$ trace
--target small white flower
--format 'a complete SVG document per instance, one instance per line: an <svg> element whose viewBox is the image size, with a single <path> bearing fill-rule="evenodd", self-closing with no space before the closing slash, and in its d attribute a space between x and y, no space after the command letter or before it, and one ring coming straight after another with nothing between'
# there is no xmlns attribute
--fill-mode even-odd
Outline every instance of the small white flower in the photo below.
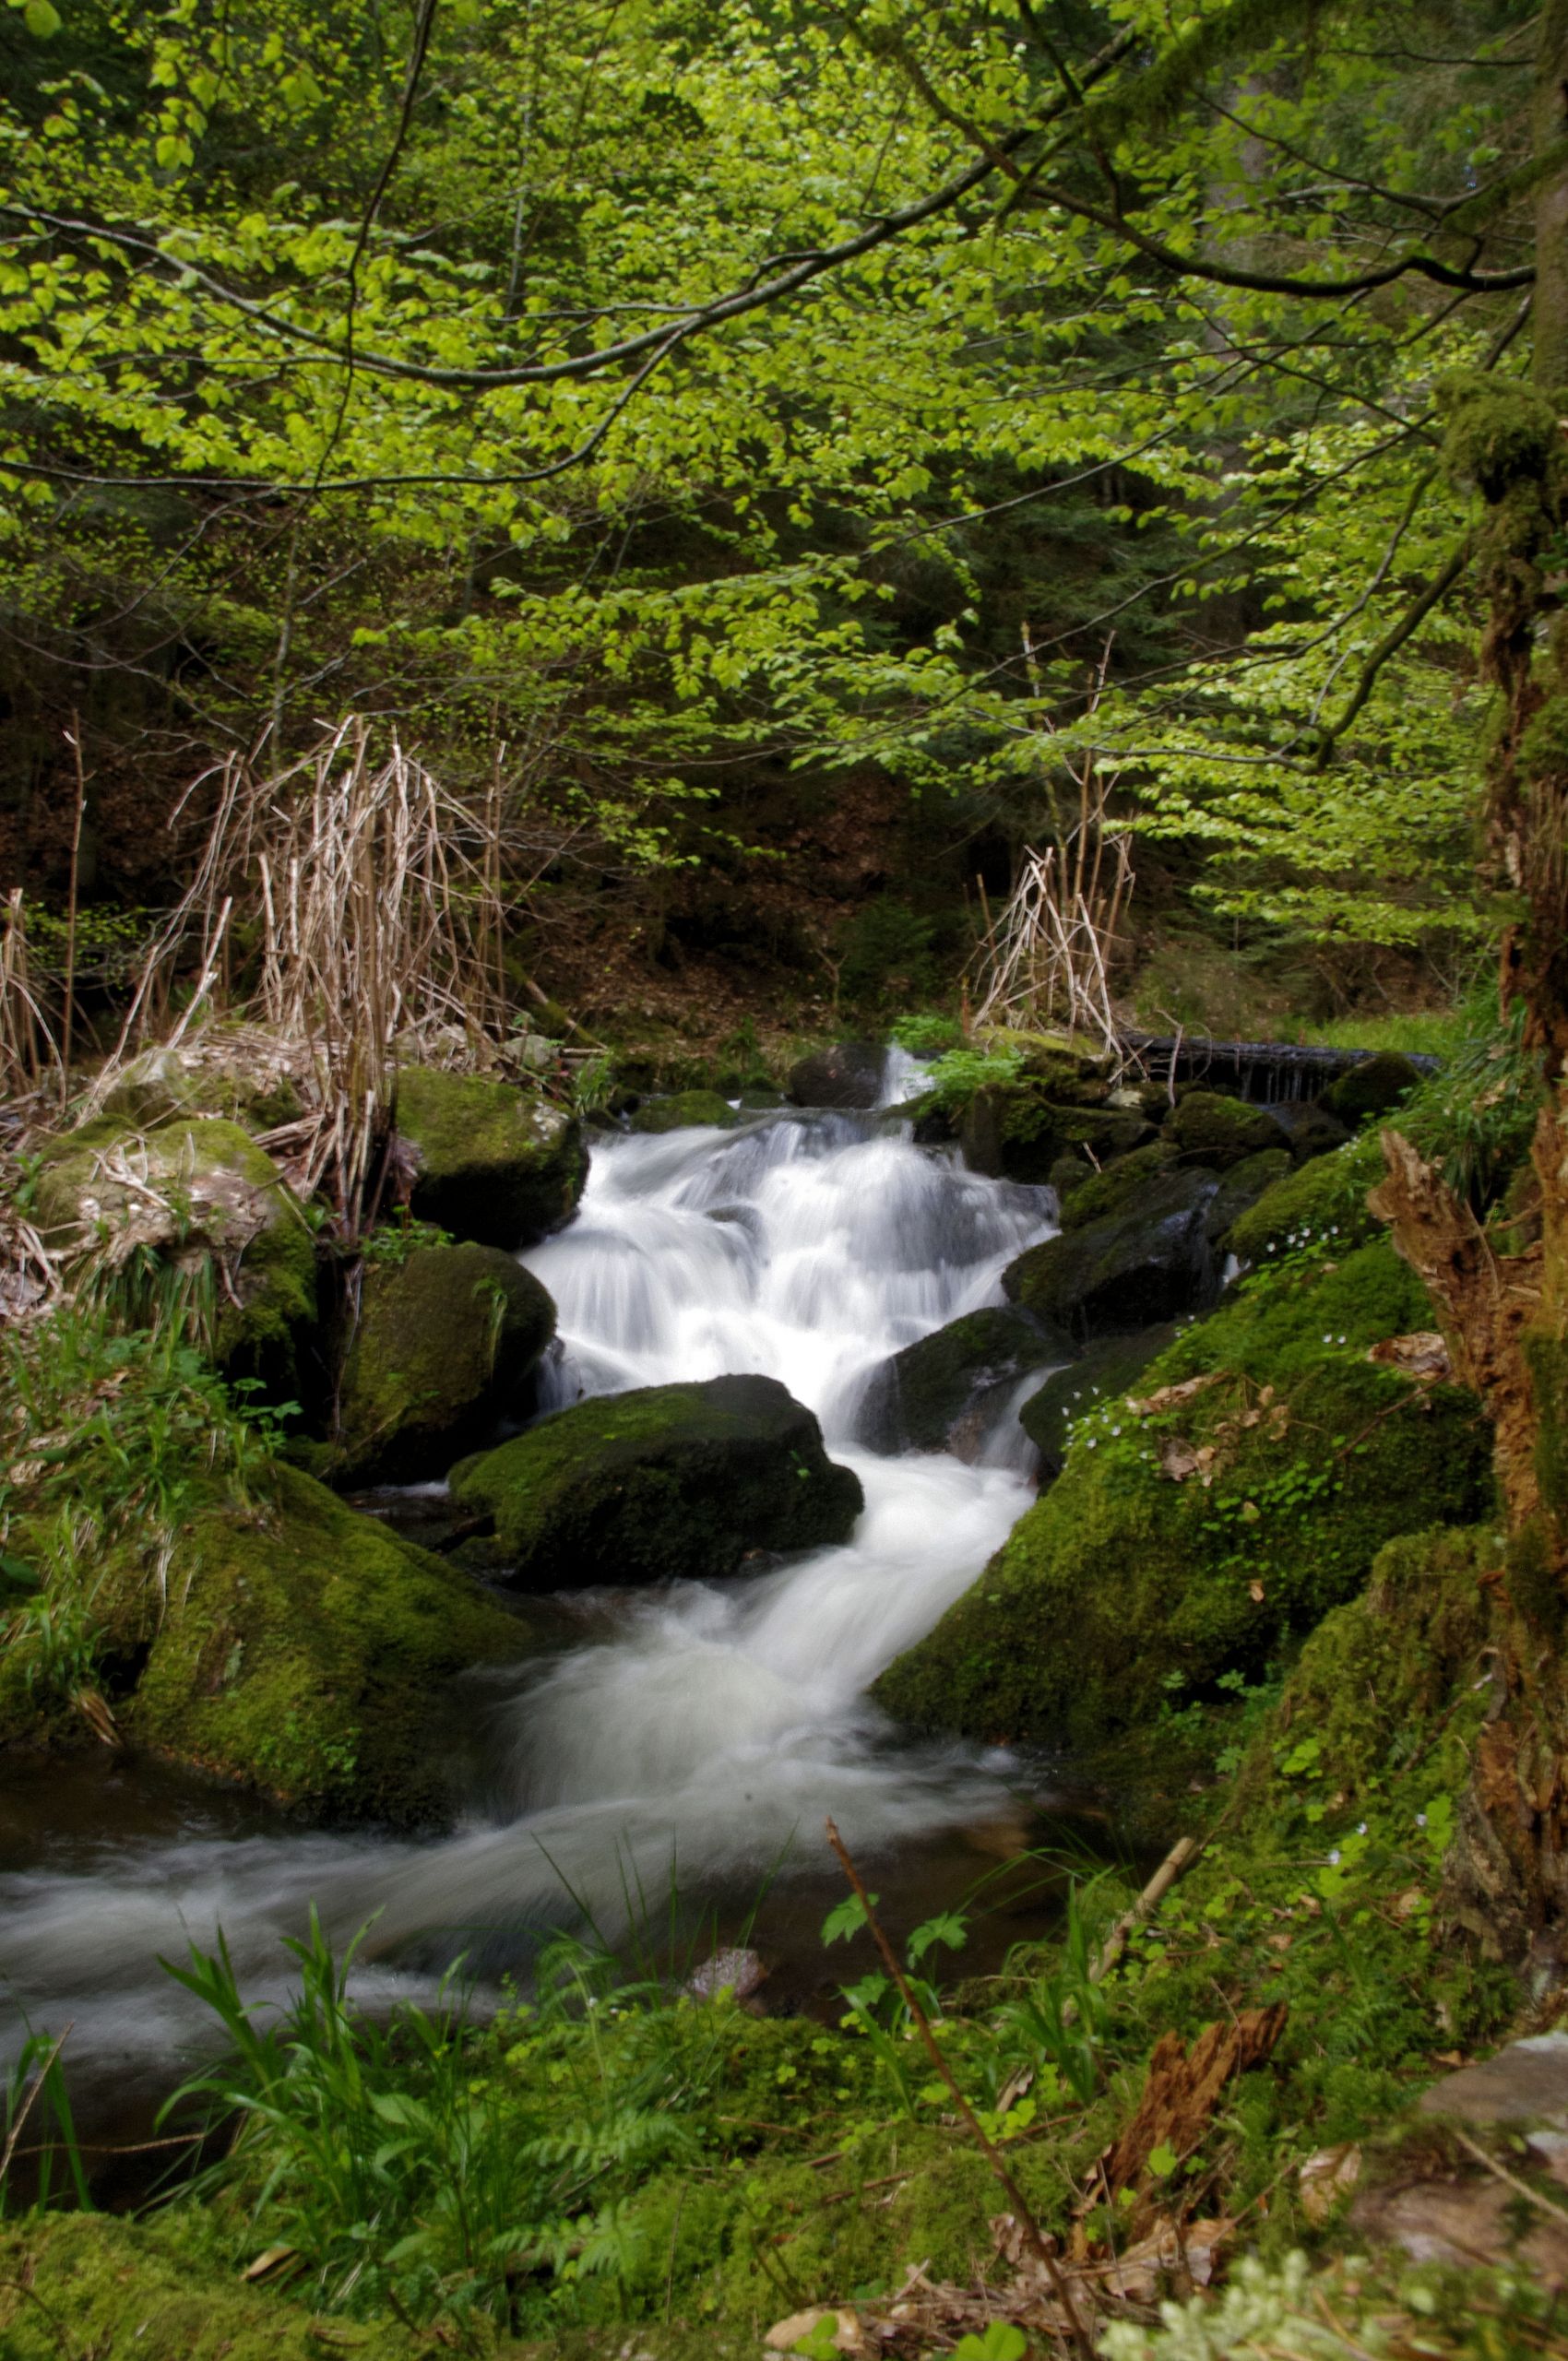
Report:
<svg viewBox="0 0 1568 2361"><path fill-rule="evenodd" d="M1323 1341L1325 1346L1333 1345L1334 1340L1332 1335L1326 1334L1323 1336Z"/></svg>
<svg viewBox="0 0 1568 2361"><path fill-rule="evenodd" d="M1338 1344L1342 1346L1346 1344L1347 1338L1345 1335L1341 1334L1337 1339Z"/></svg>
<svg viewBox="0 0 1568 2361"><path fill-rule="evenodd" d="M1113 1437L1120 1437L1122 1430L1121 1426L1114 1426L1111 1430L1111 1433Z"/></svg>
<svg viewBox="0 0 1568 2361"><path fill-rule="evenodd" d="M1087 1440L1087 1448L1092 1451L1096 1446L1096 1439L1091 1437Z"/></svg>
<svg viewBox="0 0 1568 2361"><path fill-rule="evenodd" d="M1330 1864L1337 1866L1342 1857L1339 1848L1336 1847L1331 1850L1327 1857Z"/></svg>
<svg viewBox="0 0 1568 2361"><path fill-rule="evenodd" d="M1368 1832L1368 1823L1364 1821L1358 1824L1357 1833L1360 1835L1366 1835Z"/></svg>
<svg viewBox="0 0 1568 2361"><path fill-rule="evenodd" d="M1425 1828L1427 1824L1427 1816L1425 1812L1419 1812L1416 1816L1416 1825L1420 1828Z"/></svg>

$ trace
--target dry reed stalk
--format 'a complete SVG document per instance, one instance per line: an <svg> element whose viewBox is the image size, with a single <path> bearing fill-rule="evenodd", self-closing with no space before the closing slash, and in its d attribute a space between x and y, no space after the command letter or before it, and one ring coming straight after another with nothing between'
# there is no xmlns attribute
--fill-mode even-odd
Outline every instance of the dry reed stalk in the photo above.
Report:
<svg viewBox="0 0 1568 2361"><path fill-rule="evenodd" d="M4 933L0 933L0 1082L7 1097L24 1098L37 1094L63 1070L59 1049L31 978L23 889L13 888L6 896Z"/></svg>
<svg viewBox="0 0 1568 2361"><path fill-rule="evenodd" d="M256 919L256 986L246 1014L302 1059L315 1121L310 1138L298 1144L306 1185L327 1188L351 1224L370 1180L395 1101L398 1058L487 1061L505 1022L502 759L479 807L447 791L394 740L386 759L374 760L368 726L352 717L327 734L312 756L265 777L235 759L194 783L184 801L216 779L214 809L188 890L150 948L108 1075L147 1038L148 1014L194 941L201 946L197 986L169 1043L176 1046L220 979L235 910Z"/></svg>

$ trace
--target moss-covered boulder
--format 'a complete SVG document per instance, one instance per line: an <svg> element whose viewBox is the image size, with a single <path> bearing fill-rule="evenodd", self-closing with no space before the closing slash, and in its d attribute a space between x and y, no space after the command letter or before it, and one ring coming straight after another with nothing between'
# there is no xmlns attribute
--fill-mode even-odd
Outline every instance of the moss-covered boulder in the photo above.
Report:
<svg viewBox="0 0 1568 2361"><path fill-rule="evenodd" d="M1009 1299L1080 1338L1104 1332L1146 1328L1203 1306L1216 1291L1214 1259L1206 1232L1206 1217L1219 1183L1211 1172L1173 1169L1144 1181L1124 1209L1085 1223L1024 1252L1003 1274L1003 1287Z"/></svg>
<svg viewBox="0 0 1568 2361"><path fill-rule="evenodd" d="M1283 1148L1266 1148L1224 1172L1206 1216L1206 1232L1212 1245L1225 1241L1236 1222L1257 1203L1267 1191L1288 1176L1293 1169L1289 1152Z"/></svg>
<svg viewBox="0 0 1568 2361"><path fill-rule="evenodd" d="M1095 1221L1121 1214L1134 1204L1150 1184L1170 1173L1173 1159L1161 1143L1154 1140L1098 1171L1086 1161L1075 1168L1070 1158L1061 1160L1061 1181L1071 1181L1064 1192L1059 1187L1061 1228L1067 1230L1086 1228Z"/></svg>
<svg viewBox="0 0 1568 2361"><path fill-rule="evenodd" d="M215 1026L177 1046L159 1046L147 1050L122 1068L101 1099L101 1112L137 1126L158 1125L179 1117L220 1116L236 1121L253 1133L263 1133L297 1120L305 1111L293 1053L253 1026L239 1030Z"/></svg>
<svg viewBox="0 0 1568 2361"><path fill-rule="evenodd" d="M1064 1158L1076 1157L1095 1170L1134 1152L1155 1139L1155 1128L1138 1109L1111 1106L1104 1081L1085 1081L1075 1072L1028 1080L1016 1086L979 1090L965 1109L957 1130L966 1161L973 1171L1028 1184L1052 1184L1053 1169Z"/></svg>
<svg viewBox="0 0 1568 2361"><path fill-rule="evenodd" d="M1383 1051L1355 1063L1323 1094L1323 1105L1352 1128L1391 1112L1423 1079L1420 1070L1408 1058L1396 1052Z"/></svg>
<svg viewBox="0 0 1568 2361"><path fill-rule="evenodd" d="M733 1128L742 1118L716 1090L695 1089L642 1101L628 1119L628 1126L634 1133L660 1133L686 1127Z"/></svg>
<svg viewBox="0 0 1568 2361"><path fill-rule="evenodd" d="M977 1456L1001 1402L1031 1370L1072 1362L1077 1349L1065 1333L1017 1306L981 1309L949 1323L892 1357L873 1372L857 1419L857 1430L870 1447L880 1452L951 1451L968 1460Z"/></svg>
<svg viewBox="0 0 1568 2361"><path fill-rule="evenodd" d="M1191 1088L1182 1094L1164 1124L1162 1136L1181 1163L1218 1171L1236 1165L1263 1151L1285 1146L1285 1136L1269 1110L1215 1092Z"/></svg>
<svg viewBox="0 0 1568 2361"><path fill-rule="evenodd" d="M1421 1383L1368 1358L1374 1344L1431 1324L1431 1307L1416 1278L1380 1240L1344 1259L1248 1292L1181 1336L1139 1382L1136 1409L1117 1395L1078 1420L1059 1481L1021 1521L977 1583L926 1640L890 1667L876 1692L888 1710L919 1726L1082 1749L1155 1720L1173 1684L1198 1696L1224 1672L1260 1673L1291 1634L1304 1632L1359 1589L1379 1550L1402 1532L1483 1516L1492 1501L1489 1438L1475 1399L1454 1386Z"/></svg>
<svg viewBox="0 0 1568 2361"><path fill-rule="evenodd" d="M1101 1339L1087 1347L1080 1358L1049 1374L1018 1412L1021 1426L1040 1454L1042 1482L1054 1481L1065 1462L1072 1427L1101 1403L1123 1397L1154 1360L1169 1347L1177 1333L1173 1323L1163 1323L1137 1334Z"/></svg>
<svg viewBox="0 0 1568 2361"><path fill-rule="evenodd" d="M141 1273L150 1287L160 1268L195 1282L207 1264L220 1266L207 1317L215 1361L231 1377L258 1379L276 1394L293 1385L298 1349L318 1319L315 1238L303 1208L276 1164L239 1125L222 1119L179 1120L142 1132L115 1116L103 1116L45 1145L37 1184L37 1218L47 1240L68 1257L96 1255L107 1270Z"/></svg>
<svg viewBox="0 0 1568 2361"><path fill-rule="evenodd" d="M555 1307L541 1283L499 1249L469 1243L418 1249L398 1265L366 1264L341 1366L335 1475L343 1482L414 1481L443 1474L455 1459L484 1440L499 1417L527 1411L526 1383L555 1331Z"/></svg>
<svg viewBox="0 0 1568 2361"><path fill-rule="evenodd" d="M786 1086L789 1098L795 1106L845 1109L870 1109L879 1103L886 1052L878 1045L854 1040L814 1052L797 1062L790 1070Z"/></svg>
<svg viewBox="0 0 1568 2361"><path fill-rule="evenodd" d="M414 1164L411 1206L417 1216L447 1230L457 1239L512 1251L536 1241L565 1223L577 1204L587 1176L588 1157L578 1122L541 1097L508 1083L417 1066L398 1074L396 1124Z"/></svg>
<svg viewBox="0 0 1568 2361"><path fill-rule="evenodd" d="M1346 1248L1382 1234L1382 1226L1367 1208L1367 1193L1384 1178L1384 1165L1375 1134L1280 1177L1230 1222L1222 1243L1245 1264L1254 1266L1308 1248Z"/></svg>
<svg viewBox="0 0 1568 2361"><path fill-rule="evenodd" d="M533 1643L529 1629L460 1572L350 1509L306 1475L278 1465L269 1470L248 1510L216 1498L185 1526L168 1572L171 1610L155 1623L147 1662L121 1719L129 1738L172 1760L237 1782L319 1819L374 1818L406 1826L442 1821L455 1806L450 1681L466 1667L519 1658Z"/></svg>
<svg viewBox="0 0 1568 2361"><path fill-rule="evenodd" d="M795 1550L844 1540L864 1503L853 1472L828 1461L817 1419L773 1379L748 1375L637 1390L584 1402L453 1471L451 1491L460 1506L493 1517L499 1571L520 1587L545 1592L598 1584L719 1577L733 1573L749 1549Z"/></svg>

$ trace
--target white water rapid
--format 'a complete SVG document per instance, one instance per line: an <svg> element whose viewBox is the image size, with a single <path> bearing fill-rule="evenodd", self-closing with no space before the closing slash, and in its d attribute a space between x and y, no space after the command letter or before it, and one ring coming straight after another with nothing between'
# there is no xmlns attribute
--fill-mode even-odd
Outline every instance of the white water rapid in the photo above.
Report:
<svg viewBox="0 0 1568 2361"><path fill-rule="evenodd" d="M552 1407L591 1393L742 1370L774 1375L821 1418L830 1452L860 1475L867 1505L849 1541L753 1578L595 1600L594 1637L536 1671L471 1684L493 1739L489 1788L456 1833L426 1843L283 1833L82 1841L0 1879L0 1977L36 2024L75 2023L72 2046L124 2059L180 2045L188 2005L154 1963L224 1930L248 1991L280 1988L280 1936L300 1931L312 1901L340 1940L374 1917L363 1982L370 1992L421 1987L458 1952L496 1969L525 1955L529 1933L572 1918L574 1895L612 1935L624 1925L628 1892L662 1897L674 1864L684 1891L712 1894L756 1884L794 1847L817 1856L826 1813L867 1858L932 1832L994 1819L1008 1809L1004 1760L899 1742L863 1692L967 1586L1030 1499L1014 1451L975 1466L938 1454L880 1458L849 1440L866 1377L885 1357L963 1312L996 1300L1004 1264L1049 1230L1044 1193L979 1179L877 1116L783 1113L739 1128L614 1139L595 1147L587 1193L571 1227L524 1257L558 1302L562 1343L546 1376ZM907 1074L891 1073L885 1097L903 1096Z"/></svg>

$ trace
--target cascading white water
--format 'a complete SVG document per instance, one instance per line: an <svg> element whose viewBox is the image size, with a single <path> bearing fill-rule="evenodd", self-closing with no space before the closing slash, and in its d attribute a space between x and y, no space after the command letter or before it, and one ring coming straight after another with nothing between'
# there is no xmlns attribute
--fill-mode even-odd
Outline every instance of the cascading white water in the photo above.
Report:
<svg viewBox="0 0 1568 2361"><path fill-rule="evenodd" d="M608 1599L609 1636L555 1659L541 1675L475 1681L495 1735L496 1767L486 1807L450 1837L425 1843L289 1835L106 1849L88 1861L0 1879L0 1973L39 2022L77 2021L77 2036L126 2049L167 2047L181 2002L153 1963L223 1928L251 1989L275 1981L280 1933L297 1931L313 1899L339 1937L375 1917L367 1951L381 1989L464 1952L485 1964L515 1961L526 1934L571 1916L567 1891L612 1930L631 1892L659 1892L671 1869L708 1892L761 1875L801 1837L814 1847L828 1811L865 1854L931 1831L994 1816L1006 1801L1001 1765L964 1750L901 1745L863 1693L875 1676L963 1591L1029 1500L1027 1479L1005 1443L977 1466L938 1453L879 1458L848 1440L868 1374L893 1351L997 1296L1003 1264L1048 1230L1042 1193L980 1180L870 1118L789 1113L730 1133L706 1130L612 1141L596 1148L586 1197L571 1228L523 1258L557 1299L563 1343L547 1376L554 1407L588 1394L742 1370L772 1374L819 1414L831 1452L861 1476L867 1504L850 1541L760 1576Z"/></svg>

